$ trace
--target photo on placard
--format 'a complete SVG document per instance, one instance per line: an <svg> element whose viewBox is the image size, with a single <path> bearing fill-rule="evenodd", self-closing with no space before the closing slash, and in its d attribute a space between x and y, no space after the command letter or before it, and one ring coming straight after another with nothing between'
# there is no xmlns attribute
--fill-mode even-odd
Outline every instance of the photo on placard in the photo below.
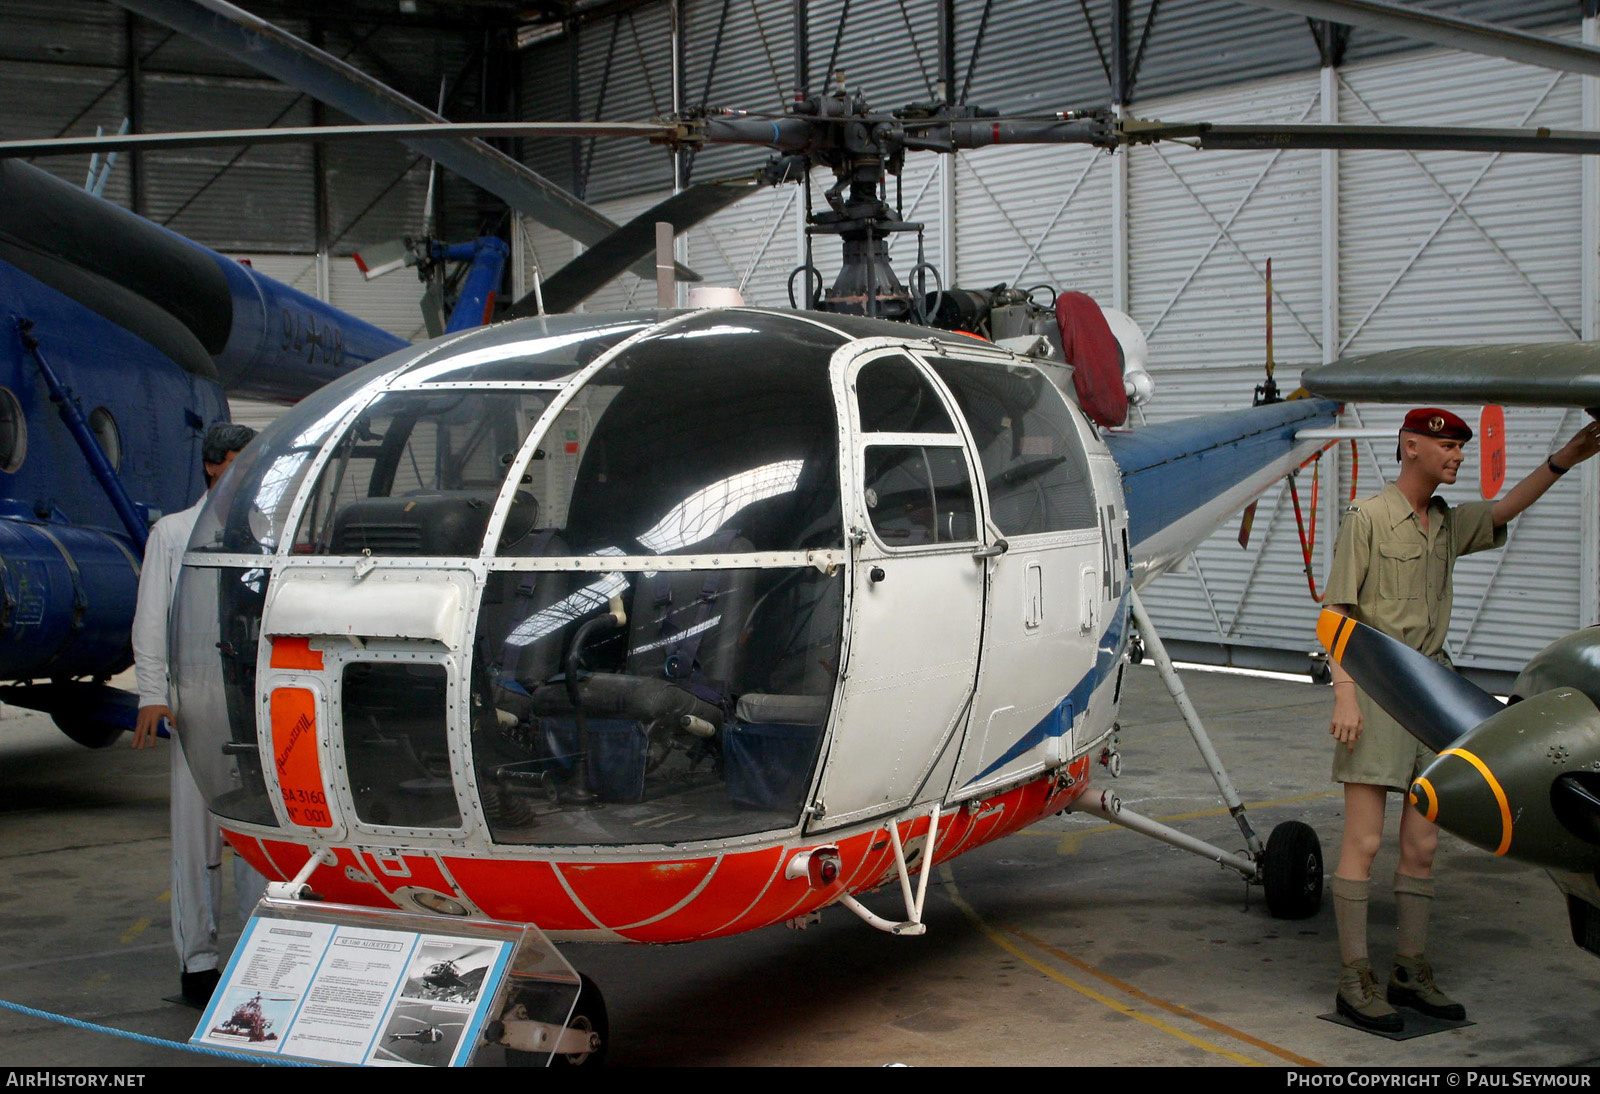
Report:
<svg viewBox="0 0 1600 1094"><path fill-rule="evenodd" d="M401 993L404 998L462 1004L472 1003L478 998L485 977L497 952L496 947L468 942L439 940L425 943L418 948L406 976L405 985Z"/></svg>
<svg viewBox="0 0 1600 1094"><path fill-rule="evenodd" d="M215 1011L216 1022L206 1034L206 1039L215 1042L253 1045L257 1046L277 1041L293 1015L295 1007L299 1000L297 996L271 996L250 988L236 988L229 991Z"/></svg>
<svg viewBox="0 0 1600 1094"><path fill-rule="evenodd" d="M422 1001L402 1000L397 1005L373 1050L371 1062L425 1066L447 1066L451 1060L468 1024L470 1011Z"/></svg>

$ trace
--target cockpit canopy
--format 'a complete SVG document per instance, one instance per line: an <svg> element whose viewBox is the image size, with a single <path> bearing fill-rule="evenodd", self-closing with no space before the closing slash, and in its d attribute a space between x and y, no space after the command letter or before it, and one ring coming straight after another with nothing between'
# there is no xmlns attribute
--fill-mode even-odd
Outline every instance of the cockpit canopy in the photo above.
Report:
<svg viewBox="0 0 1600 1094"><path fill-rule="evenodd" d="M312 395L264 431L216 488L194 531L179 597L173 666L188 755L215 813L241 822L322 829L328 836L423 836L516 845L668 844L792 828L801 823L839 687L845 612L845 482L853 483L861 532L881 551L963 550L960 572L977 574L964 554L984 538L984 515L1005 536L1095 528L1097 512L1074 416L1038 369L972 359L980 348L920 356L886 343L841 375L836 352L864 337L916 338L899 324L734 309L663 316L565 316L516 322L446 338L375 363ZM284 758L309 723L320 746L310 761Z"/></svg>

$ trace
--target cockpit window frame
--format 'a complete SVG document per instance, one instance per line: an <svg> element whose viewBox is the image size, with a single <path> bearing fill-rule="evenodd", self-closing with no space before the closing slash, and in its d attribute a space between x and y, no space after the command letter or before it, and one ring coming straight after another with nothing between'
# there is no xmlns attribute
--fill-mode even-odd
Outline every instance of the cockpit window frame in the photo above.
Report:
<svg viewBox="0 0 1600 1094"><path fill-rule="evenodd" d="M982 490L981 469L975 465L975 446L954 397L924 358L925 353L943 351L926 343L888 338L873 338L850 343L834 356L835 390L842 421L848 419L849 425L840 467L849 467L848 479L841 483L847 523L866 537L885 557L908 557L966 551L980 547L991 539L986 496ZM881 538L868 512L865 499L866 449L881 446L910 446L960 450L973 500L975 531L974 538L904 546L891 545ZM863 431L857 394L857 379L863 368L897 354L911 363L940 400L953 428L951 432L917 433Z"/></svg>

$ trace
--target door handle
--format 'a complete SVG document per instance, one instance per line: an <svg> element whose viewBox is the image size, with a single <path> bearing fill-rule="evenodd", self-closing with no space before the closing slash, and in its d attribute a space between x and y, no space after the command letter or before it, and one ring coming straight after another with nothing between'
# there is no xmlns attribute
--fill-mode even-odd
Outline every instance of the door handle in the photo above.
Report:
<svg viewBox="0 0 1600 1094"><path fill-rule="evenodd" d="M974 551L972 557L976 559L989 559L998 557L1006 553L1010 547L1006 539L998 539L991 545Z"/></svg>

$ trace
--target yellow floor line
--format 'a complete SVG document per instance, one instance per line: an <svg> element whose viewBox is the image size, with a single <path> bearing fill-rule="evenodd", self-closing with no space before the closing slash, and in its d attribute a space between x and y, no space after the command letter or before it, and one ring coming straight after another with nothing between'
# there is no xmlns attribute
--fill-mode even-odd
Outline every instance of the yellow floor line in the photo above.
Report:
<svg viewBox="0 0 1600 1094"><path fill-rule="evenodd" d="M1268 1066L1263 1063L1188 1033L1160 1019L1142 1012L1064 975L1024 951L998 930L990 926L961 896L948 866L940 868L944 884L943 890L970 921L994 943L1047 977L1111 1009L1203 1050L1246 1066Z"/></svg>
<svg viewBox="0 0 1600 1094"><path fill-rule="evenodd" d="M150 926L151 920L147 917L139 919L130 926L119 939L122 944L128 944L132 942Z"/></svg>
<svg viewBox="0 0 1600 1094"><path fill-rule="evenodd" d="M1311 1067L1323 1066L1317 1062L1260 1039L1179 1005L1160 999L1090 965L1086 962L1017 928L1007 926L1002 929L1056 958L1142 1001L1170 1012L1219 1033L1261 1049L1297 1065Z"/></svg>

